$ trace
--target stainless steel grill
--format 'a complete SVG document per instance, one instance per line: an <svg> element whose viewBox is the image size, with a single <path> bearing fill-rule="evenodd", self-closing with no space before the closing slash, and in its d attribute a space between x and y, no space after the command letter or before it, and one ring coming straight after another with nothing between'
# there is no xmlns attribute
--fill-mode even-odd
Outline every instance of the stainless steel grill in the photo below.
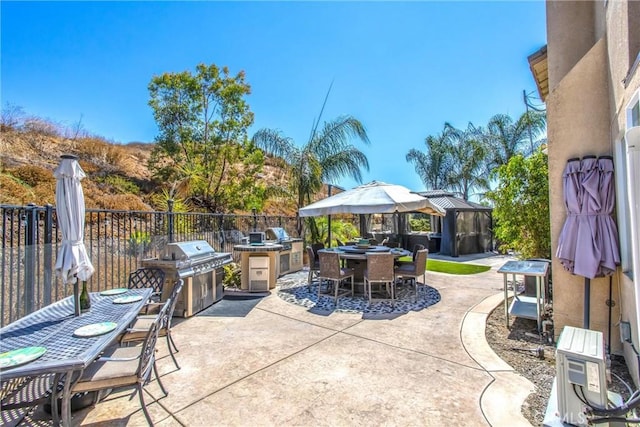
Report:
<svg viewBox="0 0 640 427"><path fill-rule="evenodd" d="M291 239L287 232L284 228L278 227L274 227L266 229L265 234L267 239L272 240L283 241L287 241L291 240Z"/></svg>
<svg viewBox="0 0 640 427"><path fill-rule="evenodd" d="M270 241L274 241L283 246L284 251L291 249L291 244L293 240L288 234L284 228L278 227L273 227L265 230L265 235L266 239Z"/></svg>
<svg viewBox="0 0 640 427"><path fill-rule="evenodd" d="M292 238L283 227L273 227L265 230L265 235L268 240L276 242L283 247L279 255L279 271L280 275L299 270L302 268L302 239Z"/></svg>
<svg viewBox="0 0 640 427"><path fill-rule="evenodd" d="M203 240L192 241L180 242L167 244L163 250L159 259L147 259L142 261L143 267L157 267L164 270L167 280L163 292L163 299L166 299L171 292L172 284L179 279L184 279L184 284L181 301L177 303L175 313L184 317L189 317L223 298L223 281L224 273L223 266L232 262L232 255L228 253L216 252L208 242Z"/></svg>
<svg viewBox="0 0 640 427"><path fill-rule="evenodd" d="M203 240L191 241L173 243L167 244L162 252L161 259L154 262L155 266L168 265L173 266L177 271L180 278L184 278L192 275L205 273L221 267L231 262L232 258L231 253L217 253L209 243Z"/></svg>

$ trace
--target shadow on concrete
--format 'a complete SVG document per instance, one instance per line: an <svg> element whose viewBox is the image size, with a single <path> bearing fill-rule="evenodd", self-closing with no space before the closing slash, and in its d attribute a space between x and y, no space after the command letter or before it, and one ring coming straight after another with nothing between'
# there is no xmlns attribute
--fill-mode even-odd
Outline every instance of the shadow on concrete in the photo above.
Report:
<svg viewBox="0 0 640 427"><path fill-rule="evenodd" d="M260 301L265 296L239 295L237 296L225 295L223 299L197 314L197 316L222 317L246 317L249 313Z"/></svg>

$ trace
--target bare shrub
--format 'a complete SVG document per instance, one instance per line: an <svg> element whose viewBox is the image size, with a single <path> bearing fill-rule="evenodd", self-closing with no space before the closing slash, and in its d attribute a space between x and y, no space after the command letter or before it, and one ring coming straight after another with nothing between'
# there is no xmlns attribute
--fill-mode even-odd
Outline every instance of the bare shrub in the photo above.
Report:
<svg viewBox="0 0 640 427"><path fill-rule="evenodd" d="M22 107L6 102L2 109L0 123L0 130L4 132L8 130L15 130L19 128L24 118L25 114Z"/></svg>
<svg viewBox="0 0 640 427"><path fill-rule="evenodd" d="M84 172L88 175L92 174L96 174L100 172L100 167L95 164L91 162L81 159L80 158L79 163Z"/></svg>
<svg viewBox="0 0 640 427"><path fill-rule="evenodd" d="M125 158L126 154L122 147L111 143L100 137L90 137L81 139L77 147L78 155L83 158L103 167L104 169L111 170L115 170L119 169L122 159Z"/></svg>
<svg viewBox="0 0 640 427"><path fill-rule="evenodd" d="M0 203L2 204L23 205L34 201L35 197L32 189L14 177L6 174L0 174L0 188L3 188L0 192Z"/></svg>
<svg viewBox="0 0 640 427"><path fill-rule="evenodd" d="M64 137L73 141L83 138L88 138L90 135L88 131L85 128L82 122L83 116L81 113L79 120L75 122L71 125L65 127L64 132Z"/></svg>
<svg viewBox="0 0 640 427"><path fill-rule="evenodd" d="M53 137L60 137L61 134L59 125L49 120L34 116L31 116L24 120L23 130L28 133L33 133L35 134Z"/></svg>
<svg viewBox="0 0 640 427"><path fill-rule="evenodd" d="M33 188L34 199L34 203L40 205L44 205L48 204L55 205L56 201L55 200L56 180L52 181L48 181L40 183Z"/></svg>
<svg viewBox="0 0 640 427"><path fill-rule="evenodd" d="M117 210L149 211L151 211L150 207L146 204L137 196L129 194L118 194L116 195L106 195L98 202L102 205L100 207L104 209Z"/></svg>
<svg viewBox="0 0 640 427"><path fill-rule="evenodd" d="M55 183L56 180L51 170L41 167L33 165L25 165L10 171L13 175L31 187L35 187L41 184L51 183Z"/></svg>

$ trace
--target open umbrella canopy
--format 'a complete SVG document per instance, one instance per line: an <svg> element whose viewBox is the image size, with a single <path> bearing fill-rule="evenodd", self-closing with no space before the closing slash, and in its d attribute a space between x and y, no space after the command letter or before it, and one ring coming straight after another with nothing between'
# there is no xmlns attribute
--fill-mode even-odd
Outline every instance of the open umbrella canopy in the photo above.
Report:
<svg viewBox="0 0 640 427"><path fill-rule="evenodd" d="M76 283L77 278L85 282L93 274L94 268L88 256L83 240L85 217L85 204L83 192L80 180L86 177L75 156L63 155L58 168L53 172L57 180L56 189L56 210L58 222L62 237L62 243L58 251L55 269L57 274L65 284Z"/></svg>
<svg viewBox="0 0 640 427"><path fill-rule="evenodd" d="M417 194L402 186L376 181L371 182L337 194L299 209L299 216L304 217L340 214L360 214L410 212L419 212L442 216L446 213L434 205L426 198Z"/></svg>

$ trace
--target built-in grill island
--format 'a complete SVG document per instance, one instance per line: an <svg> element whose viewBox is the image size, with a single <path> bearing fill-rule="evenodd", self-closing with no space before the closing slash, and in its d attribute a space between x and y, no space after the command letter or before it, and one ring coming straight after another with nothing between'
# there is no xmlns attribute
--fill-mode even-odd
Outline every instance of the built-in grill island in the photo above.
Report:
<svg viewBox="0 0 640 427"><path fill-rule="evenodd" d="M265 229L265 236L267 241L281 245L282 247L279 253L279 275L281 276L288 273L301 270L303 266L303 240L291 238L284 228L276 227Z"/></svg>
<svg viewBox="0 0 640 427"><path fill-rule="evenodd" d="M255 242L248 244L234 245L234 251L240 253L241 277L241 289L251 292L264 292L275 288L277 278L285 274L300 270L303 266L303 240L290 237L283 228L270 228L264 231L265 241Z"/></svg>
<svg viewBox="0 0 640 427"><path fill-rule="evenodd" d="M208 307L222 298L224 293L223 285L224 271L223 266L232 262L232 257L230 253L216 252L208 242L202 240L171 243L167 244L163 250L159 259L144 259L141 263L143 267L159 267L165 272L165 283L162 294L162 301L166 300L171 293L174 282L183 278L184 284L181 297L176 304L175 315L182 317L189 317Z"/></svg>

